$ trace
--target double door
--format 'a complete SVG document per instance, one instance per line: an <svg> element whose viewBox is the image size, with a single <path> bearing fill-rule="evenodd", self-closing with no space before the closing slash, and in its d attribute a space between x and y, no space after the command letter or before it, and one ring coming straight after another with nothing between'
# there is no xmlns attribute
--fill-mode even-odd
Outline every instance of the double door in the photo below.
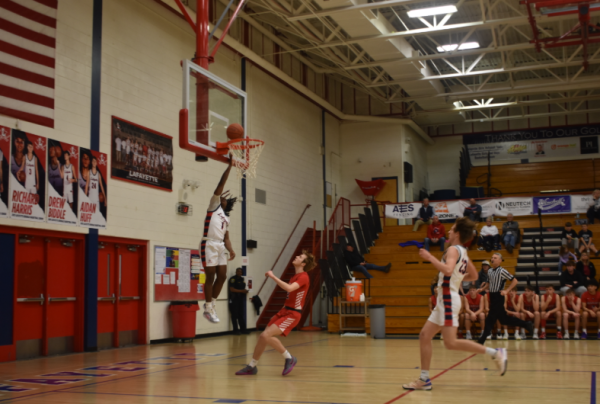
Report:
<svg viewBox="0 0 600 404"><path fill-rule="evenodd" d="M98 349L104 349L146 343L146 305L145 298L146 292L144 271L145 263L146 246L134 240L119 240L108 238L100 238L98 256Z"/></svg>
<svg viewBox="0 0 600 404"><path fill-rule="evenodd" d="M81 351L83 344L83 280L84 276L83 237L79 235L53 236L42 235L32 232L28 234L17 234L15 250L15 281L14 334L16 345L16 358L19 359Z"/></svg>

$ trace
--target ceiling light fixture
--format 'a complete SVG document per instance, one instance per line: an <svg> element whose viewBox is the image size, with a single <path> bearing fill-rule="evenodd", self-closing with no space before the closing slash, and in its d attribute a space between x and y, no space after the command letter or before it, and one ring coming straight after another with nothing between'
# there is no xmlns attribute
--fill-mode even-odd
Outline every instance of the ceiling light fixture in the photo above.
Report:
<svg viewBox="0 0 600 404"><path fill-rule="evenodd" d="M456 44L452 44L439 46L437 48L438 52L448 52L456 50L458 46L458 51L459 50L474 49L481 47L480 46L478 42L467 42L460 45Z"/></svg>
<svg viewBox="0 0 600 404"><path fill-rule="evenodd" d="M456 6L452 5L447 5L449 6L444 6L427 8L407 11L407 15L411 18L415 18L424 17L443 14L448 14L457 12Z"/></svg>

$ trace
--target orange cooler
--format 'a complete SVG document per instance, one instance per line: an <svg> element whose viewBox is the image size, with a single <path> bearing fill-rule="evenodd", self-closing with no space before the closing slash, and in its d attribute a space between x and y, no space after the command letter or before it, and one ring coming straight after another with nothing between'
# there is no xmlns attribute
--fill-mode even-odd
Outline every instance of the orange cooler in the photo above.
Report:
<svg viewBox="0 0 600 404"><path fill-rule="evenodd" d="M363 286L361 281L346 281L345 287L346 289L346 301L358 302L360 301L360 297L363 292Z"/></svg>

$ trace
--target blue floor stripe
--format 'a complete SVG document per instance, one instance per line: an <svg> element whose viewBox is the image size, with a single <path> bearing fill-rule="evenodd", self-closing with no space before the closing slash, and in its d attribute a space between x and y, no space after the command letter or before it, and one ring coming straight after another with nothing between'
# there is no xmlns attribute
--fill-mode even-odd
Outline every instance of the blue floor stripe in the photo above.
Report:
<svg viewBox="0 0 600 404"><path fill-rule="evenodd" d="M592 372L591 377L591 389L590 400L590 404L596 404L596 372Z"/></svg>

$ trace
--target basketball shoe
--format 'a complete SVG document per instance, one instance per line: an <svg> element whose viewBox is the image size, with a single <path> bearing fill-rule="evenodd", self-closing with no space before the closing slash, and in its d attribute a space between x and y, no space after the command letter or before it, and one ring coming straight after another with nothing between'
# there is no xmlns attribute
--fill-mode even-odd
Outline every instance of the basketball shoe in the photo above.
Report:
<svg viewBox="0 0 600 404"><path fill-rule="evenodd" d="M498 348L497 351L496 356L493 358L500 373L500 376L502 376L506 373L507 367L507 353L506 349L502 348Z"/></svg>
<svg viewBox="0 0 600 404"><path fill-rule="evenodd" d="M236 372L235 375L256 375L258 372L258 370L256 366L254 367L247 365L242 369Z"/></svg>
<svg viewBox="0 0 600 404"><path fill-rule="evenodd" d="M568 329L566 329L563 337L565 340L569 340L570 338L569 332ZM558 334L557 332L557 336L558 338Z"/></svg>
<svg viewBox="0 0 600 404"><path fill-rule="evenodd" d="M292 356L292 358L290 359L285 359L285 362L284 369L282 373L282 375L286 375L290 373L293 369L297 363L297 358Z"/></svg>
<svg viewBox="0 0 600 404"><path fill-rule="evenodd" d="M556 338L562 340L563 338L562 332L561 331L557 331L556 336Z"/></svg>
<svg viewBox="0 0 600 404"><path fill-rule="evenodd" d="M424 381L420 379L420 378L416 380L407 384L403 384L403 389L408 390L425 390L427 391L432 390L432 384L430 379Z"/></svg>
<svg viewBox="0 0 600 404"><path fill-rule="evenodd" d="M211 304L211 312L212 320L210 320L214 323L219 323L220 321L221 320L217 317L216 308L216 301L214 298Z"/></svg>
<svg viewBox="0 0 600 404"><path fill-rule="evenodd" d="M583 331L581 335L581 339L583 340L587 340L587 332L585 331Z"/></svg>

